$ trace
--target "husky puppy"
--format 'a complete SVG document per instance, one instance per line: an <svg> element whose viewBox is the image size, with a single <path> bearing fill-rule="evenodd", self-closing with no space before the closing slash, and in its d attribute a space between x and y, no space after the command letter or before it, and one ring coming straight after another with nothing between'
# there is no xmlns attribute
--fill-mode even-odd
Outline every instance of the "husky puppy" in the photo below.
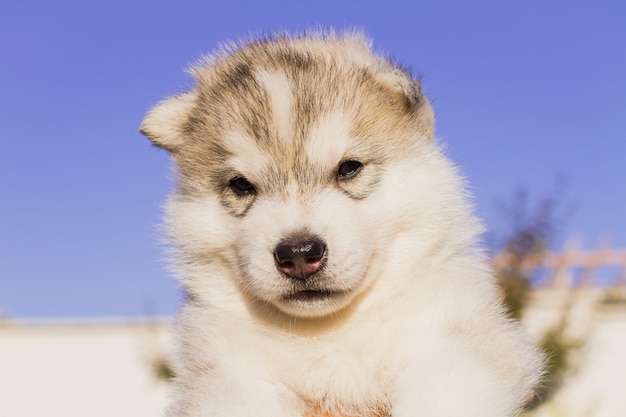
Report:
<svg viewBox="0 0 626 417"><path fill-rule="evenodd" d="M518 325L505 317L488 260L475 245L482 226L472 215L460 177L433 138L433 112L417 80L390 60L372 53L368 42L361 35L332 33L256 40L223 49L192 67L196 86L156 105L141 124L141 131L159 146L169 151L177 167L178 187L166 205L166 228L173 250L172 262L187 297L177 323L180 357L169 416L306 417L393 417L426 416L500 417L516 415L540 378L542 359Z"/></svg>

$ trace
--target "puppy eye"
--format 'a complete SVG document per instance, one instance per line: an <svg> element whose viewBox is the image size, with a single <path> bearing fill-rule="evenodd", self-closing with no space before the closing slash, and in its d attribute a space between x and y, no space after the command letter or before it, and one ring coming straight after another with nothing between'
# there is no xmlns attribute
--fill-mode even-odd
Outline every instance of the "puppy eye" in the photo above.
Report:
<svg viewBox="0 0 626 417"><path fill-rule="evenodd" d="M236 194L240 196L252 194L256 193L255 187L244 177L233 177L229 182L228 187Z"/></svg>
<svg viewBox="0 0 626 417"><path fill-rule="evenodd" d="M337 173L337 179L342 180L351 178L355 176L359 173L363 166L361 162L353 160L347 160L340 164Z"/></svg>

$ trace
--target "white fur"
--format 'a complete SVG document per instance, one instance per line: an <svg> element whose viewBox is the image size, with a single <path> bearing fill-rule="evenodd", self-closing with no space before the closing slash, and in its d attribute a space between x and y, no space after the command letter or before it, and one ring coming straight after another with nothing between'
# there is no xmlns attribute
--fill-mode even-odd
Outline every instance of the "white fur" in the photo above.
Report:
<svg viewBox="0 0 626 417"><path fill-rule="evenodd" d="M256 173L260 172L268 162L266 154L259 149L252 141L243 134L238 132L227 132L223 137L223 143L226 149L232 152L233 156L228 161L228 165L250 179L253 179Z"/></svg>
<svg viewBox="0 0 626 417"><path fill-rule="evenodd" d="M288 80L284 73L278 72L259 71L255 76L263 85L265 89L270 96L273 120L280 140L286 141L290 140L291 128L290 118L292 101L290 88Z"/></svg>
<svg viewBox="0 0 626 417"><path fill-rule="evenodd" d="M337 165L342 157L346 154L349 140L350 122L349 118L340 112L337 112L324 117L316 123L309 140L306 145L305 151L310 160L328 170Z"/></svg>
<svg viewBox="0 0 626 417"><path fill-rule="evenodd" d="M389 167L378 191L361 204L351 205L346 196L323 190L301 205L294 201L268 201L253 207L238 227L230 219L218 217L207 201L172 203L169 216L176 216L181 240L206 251L234 247L236 253L210 266L188 265L184 275L192 287L210 301L210 308L187 307L182 317L185 333L193 335L193 359L197 364L210 363L218 367L200 378L194 374L191 391L184 391L184 406L201 416L301 416L307 406L302 398L311 399L327 409L355 416L366 415L391 399L393 416L510 416L515 414L521 398L531 389L538 360L494 305L495 289L480 254L467 245L480 227L467 215L455 174L434 146L428 146L418 164L410 159ZM356 291L337 306L343 307L359 295L367 294L351 314L339 310L315 322L288 315L299 311L280 305L275 309L270 302L257 304L259 311L252 311L237 301L241 286L261 299L271 300L278 283L271 255L272 247L284 232L305 226L326 238L337 261L328 267L341 271L341 285ZM467 322L468 332L478 332L467 340L453 337L444 330L455 321ZM449 251L428 258L428 250L442 238L456 241ZM511 358L530 364L528 370L512 364L510 374L498 369ZM497 336L512 338L501 351L501 341L489 339L494 331ZM407 182L417 191L408 196L403 187ZM233 266L240 263L243 273ZM247 282L241 277L254 277Z"/></svg>

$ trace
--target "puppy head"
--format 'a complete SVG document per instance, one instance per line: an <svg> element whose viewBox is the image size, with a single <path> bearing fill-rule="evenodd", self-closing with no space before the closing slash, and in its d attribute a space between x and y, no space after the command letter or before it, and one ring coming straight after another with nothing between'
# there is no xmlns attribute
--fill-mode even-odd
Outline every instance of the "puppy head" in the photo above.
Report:
<svg viewBox="0 0 626 417"><path fill-rule="evenodd" d="M380 191L395 180L393 167L405 166L410 172L412 156L419 154L432 137L433 121L431 109L417 82L407 72L372 54L365 40L355 35L332 35L255 41L205 59L192 70L197 82L193 90L165 100L152 109L141 125L141 131L159 146L169 150L178 168L179 187L168 212L171 236L186 264L199 265L221 263L224 277L203 277L197 272L185 282L193 293L206 293L234 288L249 299L271 304L289 315L315 317L331 314L351 303L377 276L373 260L381 256L392 230L401 222L393 210L385 209L385 198L397 198ZM409 207L400 198L395 210L407 211Z"/></svg>

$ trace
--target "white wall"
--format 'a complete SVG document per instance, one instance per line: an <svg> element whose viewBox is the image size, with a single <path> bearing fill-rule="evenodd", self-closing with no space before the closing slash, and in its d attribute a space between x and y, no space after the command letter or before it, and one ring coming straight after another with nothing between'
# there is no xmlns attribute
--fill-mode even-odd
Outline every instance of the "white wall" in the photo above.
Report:
<svg viewBox="0 0 626 417"><path fill-rule="evenodd" d="M167 383L155 377L152 366L155 360L166 355L169 350L170 324L166 321L135 323L118 320L108 322L56 323L38 324L0 321L0 417L163 417L167 393ZM564 387L549 403L532 415L538 417L626 417L626 305L597 307L601 293L580 293L575 298L569 312L577 325L572 328L572 337L583 336L587 341L577 356L577 370L569 376ZM524 321L532 332L540 333L548 324L557 320L571 296L564 292L545 291L536 294L534 303Z"/></svg>
<svg viewBox="0 0 626 417"><path fill-rule="evenodd" d="M153 360L166 351L169 325L161 323L149 325L138 323L52 323L42 324L0 323L0 417L162 417L165 404L167 384L154 377L151 365Z"/></svg>
<svg viewBox="0 0 626 417"><path fill-rule="evenodd" d="M564 312L568 313L570 326L569 333L570 340L579 340L583 343L574 356L573 368L566 378L562 387L549 402L533 413L533 417L626 417L626 303L607 304L601 302L605 295L603 292L588 290L577 292L562 290L546 290L535 294L534 302L525 319L528 329L538 334L550 324L559 319Z"/></svg>

